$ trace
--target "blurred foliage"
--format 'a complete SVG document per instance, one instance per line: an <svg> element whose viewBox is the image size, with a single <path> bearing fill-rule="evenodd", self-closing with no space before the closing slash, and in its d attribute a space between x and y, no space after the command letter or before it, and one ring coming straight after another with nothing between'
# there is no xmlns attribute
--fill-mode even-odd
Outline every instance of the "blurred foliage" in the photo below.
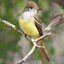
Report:
<svg viewBox="0 0 64 64"><path fill-rule="evenodd" d="M20 35L20 34L14 30L7 26L1 23L0 24L0 59L6 59L8 55L9 52L14 53L14 52L18 52L20 49L20 48L17 44L18 39L19 41ZM18 23L17 18L18 20L17 16L16 18L17 14L19 14L17 11L18 6L20 8L24 7L23 6L23 0L0 0L0 18L1 18L10 22L18 26ZM4 62L0 63L1 64L5 64L5 62L3 63ZM16 16L15 17L15 15L16 15Z"/></svg>
<svg viewBox="0 0 64 64"><path fill-rule="evenodd" d="M20 48L21 47L17 45L17 41L19 40L20 36L20 34L11 28L1 23L0 24L0 59L4 59L6 57L7 59L8 54L7 56L8 52L14 53L12 52L19 52ZM22 9L24 5L24 0L0 0L0 18L1 18L10 22L16 25L17 27L18 25L18 18L22 11ZM48 22L51 17L48 5L49 4L49 0L34 0L37 4L38 2L38 4L42 9L43 10L40 19L41 17L41 19L45 24L46 26L48 23L50 22ZM46 39L45 43L46 41L45 45L47 50L52 54L54 53L54 51L53 47L50 46L52 42L51 38L50 38ZM34 54L33 54L35 59L42 59L42 57L39 48L37 51L36 50Z"/></svg>

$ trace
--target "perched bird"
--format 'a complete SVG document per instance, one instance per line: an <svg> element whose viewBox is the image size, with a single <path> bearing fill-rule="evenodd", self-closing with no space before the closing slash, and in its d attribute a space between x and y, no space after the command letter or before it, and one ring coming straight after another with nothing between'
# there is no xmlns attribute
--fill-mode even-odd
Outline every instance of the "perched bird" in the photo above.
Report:
<svg viewBox="0 0 64 64"><path fill-rule="evenodd" d="M39 19L37 14L39 10L41 10L38 6L34 1L28 1L24 9L22 14L21 15L19 19L19 24L21 29L22 29L25 34L35 39L43 35L42 26L40 20L41 19ZM47 55L47 53L45 48L41 48L42 53L44 58L48 61L49 61L49 59ZM36 43L40 46L44 46L44 40L42 40Z"/></svg>

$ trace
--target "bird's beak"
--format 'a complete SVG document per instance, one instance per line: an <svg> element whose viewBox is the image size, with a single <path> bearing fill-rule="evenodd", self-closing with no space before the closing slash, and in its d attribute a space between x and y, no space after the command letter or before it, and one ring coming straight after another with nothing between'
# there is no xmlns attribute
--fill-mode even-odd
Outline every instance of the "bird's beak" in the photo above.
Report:
<svg viewBox="0 0 64 64"><path fill-rule="evenodd" d="M43 9L39 8L36 10L40 11Z"/></svg>

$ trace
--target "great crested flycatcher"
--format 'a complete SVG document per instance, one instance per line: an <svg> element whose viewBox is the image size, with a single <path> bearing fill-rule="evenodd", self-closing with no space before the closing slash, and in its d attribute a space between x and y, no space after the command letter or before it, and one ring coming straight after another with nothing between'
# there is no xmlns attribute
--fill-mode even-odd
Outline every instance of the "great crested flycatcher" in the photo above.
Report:
<svg viewBox="0 0 64 64"><path fill-rule="evenodd" d="M24 33L34 38L35 39L43 35L42 26L40 21L37 15L37 14L40 9L34 1L28 1L21 16L20 15L19 22L20 28L22 29ZM46 50L45 48L41 48L42 53L44 58L49 61L49 59L47 55ZM39 46L44 46L44 40L42 40L37 43Z"/></svg>

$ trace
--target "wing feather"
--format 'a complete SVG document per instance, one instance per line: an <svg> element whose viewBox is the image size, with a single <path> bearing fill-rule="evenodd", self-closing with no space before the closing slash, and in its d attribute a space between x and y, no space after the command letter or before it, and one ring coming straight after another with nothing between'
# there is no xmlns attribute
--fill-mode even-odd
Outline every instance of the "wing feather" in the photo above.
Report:
<svg viewBox="0 0 64 64"><path fill-rule="evenodd" d="M43 34L42 27L42 25L39 18L37 17L39 16L34 16L35 20L35 25L39 32L40 36L44 35Z"/></svg>

